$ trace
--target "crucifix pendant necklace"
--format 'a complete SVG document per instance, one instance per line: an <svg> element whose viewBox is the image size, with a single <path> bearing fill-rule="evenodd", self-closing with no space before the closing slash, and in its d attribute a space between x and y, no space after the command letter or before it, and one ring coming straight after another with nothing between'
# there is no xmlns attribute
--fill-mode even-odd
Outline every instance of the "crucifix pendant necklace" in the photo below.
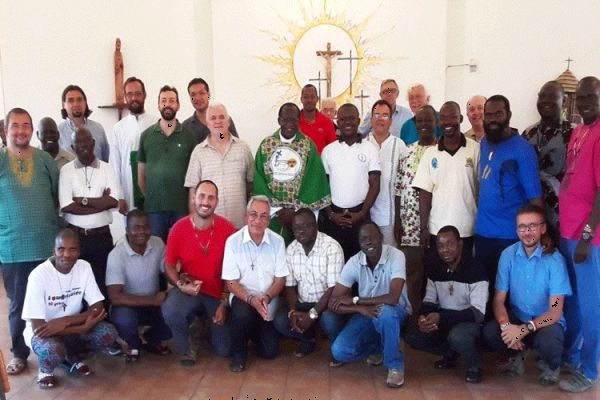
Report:
<svg viewBox="0 0 600 400"><path fill-rule="evenodd" d="M88 190L91 190L91 181L93 176L94 170L93 166L92 169L90 176L88 181L87 168L89 167L85 166L84 169L85 180Z"/></svg>
<svg viewBox="0 0 600 400"><path fill-rule="evenodd" d="M254 257L252 257L252 251L250 256L251 258L251 268L253 272L254 270L256 261L257 261L259 254L260 249L259 249L257 245L257 250L258 251L254 252Z"/></svg>
<svg viewBox="0 0 600 400"><path fill-rule="evenodd" d="M208 254L208 250L213 237L214 231L214 218L210 229L210 233L208 241L205 245L201 242L199 237L198 234L198 229L195 224L192 216L190 216L190 220L194 229L194 233L195 237L198 242L199 245L202 250L203 255L206 257Z"/></svg>
<svg viewBox="0 0 600 400"><path fill-rule="evenodd" d="M62 307L64 312L66 309L66 305L67 293L63 290L61 282L61 276L62 274L55 269L55 271L59 285L61 295L63 302ZM69 274L70 276L70 280L67 289L68 291L72 287L72 283L74 272L71 270Z"/></svg>

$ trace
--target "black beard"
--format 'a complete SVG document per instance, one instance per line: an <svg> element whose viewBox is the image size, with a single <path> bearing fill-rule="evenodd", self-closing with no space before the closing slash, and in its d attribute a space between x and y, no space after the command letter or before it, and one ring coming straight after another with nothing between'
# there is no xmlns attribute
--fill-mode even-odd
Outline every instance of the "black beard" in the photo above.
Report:
<svg viewBox="0 0 600 400"><path fill-rule="evenodd" d="M176 112L172 109L168 107L165 108L160 111L160 113L162 118L167 121L171 121L175 119L176 115ZM167 111L171 111L172 113L172 114L171 118L165 115Z"/></svg>
<svg viewBox="0 0 600 400"><path fill-rule="evenodd" d="M505 120L502 124L497 124L499 128L493 128L488 124L484 123L484 129L486 137L490 142L497 143L501 141L503 137L503 132L508 128L509 124L509 120Z"/></svg>
<svg viewBox="0 0 600 400"><path fill-rule="evenodd" d="M131 114L138 115L144 113L144 105L141 103L134 103L127 106Z"/></svg>

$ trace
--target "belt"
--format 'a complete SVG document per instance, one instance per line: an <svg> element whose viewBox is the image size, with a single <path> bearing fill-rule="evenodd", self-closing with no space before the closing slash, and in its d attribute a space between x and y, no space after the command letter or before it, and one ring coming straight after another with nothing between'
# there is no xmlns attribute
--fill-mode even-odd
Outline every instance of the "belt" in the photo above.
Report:
<svg viewBox="0 0 600 400"><path fill-rule="evenodd" d="M103 227L85 229L71 224L69 224L69 227L78 233L85 236L93 236L110 233L110 229L109 225L101 226Z"/></svg>

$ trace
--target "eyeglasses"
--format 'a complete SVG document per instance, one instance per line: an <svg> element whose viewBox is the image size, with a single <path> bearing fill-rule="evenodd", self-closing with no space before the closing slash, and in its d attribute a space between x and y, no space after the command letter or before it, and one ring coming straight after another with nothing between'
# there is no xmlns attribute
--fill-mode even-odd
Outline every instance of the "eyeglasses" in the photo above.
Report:
<svg viewBox="0 0 600 400"><path fill-rule="evenodd" d="M381 91L382 94L394 94L398 92L398 89L392 88L388 88Z"/></svg>
<svg viewBox="0 0 600 400"><path fill-rule="evenodd" d="M249 220L254 220L258 219L261 222L265 222L269 220L270 216L267 214L259 214L256 212L248 212L247 215Z"/></svg>
<svg viewBox="0 0 600 400"><path fill-rule="evenodd" d="M517 226L517 230L520 232L525 232L528 230L532 231L533 232L537 231L540 227L546 223L542 222L540 223L521 224Z"/></svg>
<svg viewBox="0 0 600 400"><path fill-rule="evenodd" d="M372 116L376 119L387 120L391 117L390 116L389 114L384 114L376 113Z"/></svg>

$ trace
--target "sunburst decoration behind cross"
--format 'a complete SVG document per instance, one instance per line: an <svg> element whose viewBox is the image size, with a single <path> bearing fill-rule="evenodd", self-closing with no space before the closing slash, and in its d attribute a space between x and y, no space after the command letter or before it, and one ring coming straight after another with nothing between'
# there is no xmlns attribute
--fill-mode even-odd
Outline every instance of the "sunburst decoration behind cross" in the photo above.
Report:
<svg viewBox="0 0 600 400"><path fill-rule="evenodd" d="M365 31L374 16L381 7L379 3L366 17L359 21L354 21L346 15L345 9L337 15L327 0L323 0L319 15L315 17L316 11L311 2L308 6L303 2L298 2L300 19L299 23L293 21L277 12L277 16L286 26L288 31L284 34L266 29L259 29L259 31L269 36L278 46L281 54L273 55L260 55L256 57L260 60L278 68L274 78L268 81L266 84L285 88L285 92L280 97L280 102L297 100L302 86L307 82L299 82L294 69L294 55L298 45L304 36L312 29L322 25L329 25L337 28L346 33L353 43L356 50L355 56L360 59L354 61L353 70L355 71L352 81L354 91L362 87L376 86L380 83L369 72L369 67L373 66L382 62L385 58L375 54L370 45L377 39L393 30L393 26L374 37L366 37ZM338 104L353 101L349 79L345 75L343 79L349 80L344 85L345 89L334 97ZM346 56L348 49L341 49ZM325 37L320 48L327 42Z"/></svg>

